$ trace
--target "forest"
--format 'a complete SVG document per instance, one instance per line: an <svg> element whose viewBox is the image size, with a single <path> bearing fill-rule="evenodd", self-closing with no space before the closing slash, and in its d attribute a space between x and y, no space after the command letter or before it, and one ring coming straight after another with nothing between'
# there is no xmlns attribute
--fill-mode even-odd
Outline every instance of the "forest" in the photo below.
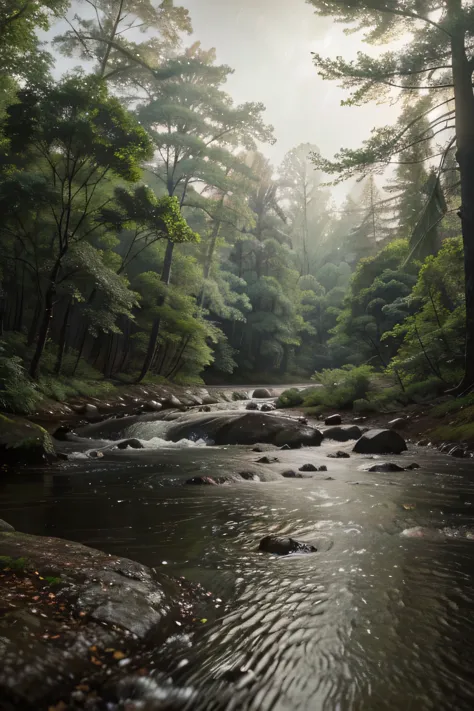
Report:
<svg viewBox="0 0 474 711"><path fill-rule="evenodd" d="M366 43L378 46L378 55L359 53L356 60L313 55L314 72L346 89L348 108L373 101L394 102L394 125L374 129L359 149L343 149L332 158L316 144L296 144L280 165L272 165L264 150L277 139L260 102L236 103L225 87L233 68L218 63L215 51L189 39L192 17L172 1L134 0L3 0L0 13L0 407L28 414L43 395L62 400L73 394L96 394L115 383L172 381L179 384L249 382L300 383L315 379L327 384L345 379L360 408L429 398L446 391L468 393L474 383L474 10L461 0L406 2L310 0L315 12L365 32ZM335 203L331 183L348 185L345 202ZM390 44L397 35L407 40L397 51ZM369 403L367 381L378 383ZM65 57L74 69L60 71Z"/></svg>

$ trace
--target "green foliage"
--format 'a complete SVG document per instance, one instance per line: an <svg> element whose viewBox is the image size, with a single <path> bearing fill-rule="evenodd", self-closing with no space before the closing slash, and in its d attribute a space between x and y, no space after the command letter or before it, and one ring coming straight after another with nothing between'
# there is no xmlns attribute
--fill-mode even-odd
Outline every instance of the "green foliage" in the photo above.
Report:
<svg viewBox="0 0 474 711"><path fill-rule="evenodd" d="M303 403L304 407L318 406L341 408L351 408L356 400L366 399L371 387L371 379L375 369L367 365L357 366L347 365L340 369L327 369L315 374L312 379L319 383L321 387L313 389L304 399Z"/></svg>
<svg viewBox="0 0 474 711"><path fill-rule="evenodd" d="M34 411L41 399L41 395L38 390L35 384L30 380L23 367L21 358L8 352L9 350L0 341L0 409L20 414L29 414Z"/></svg>
<svg viewBox="0 0 474 711"><path fill-rule="evenodd" d="M295 388L291 388L284 391L279 397L277 401L277 407L282 408L298 407L303 404L304 392Z"/></svg>

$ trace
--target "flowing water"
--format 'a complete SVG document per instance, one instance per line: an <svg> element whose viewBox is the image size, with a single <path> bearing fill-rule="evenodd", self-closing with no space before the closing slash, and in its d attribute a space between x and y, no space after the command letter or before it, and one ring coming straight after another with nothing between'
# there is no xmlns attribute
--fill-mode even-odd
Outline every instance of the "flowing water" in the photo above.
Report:
<svg viewBox="0 0 474 711"><path fill-rule="evenodd" d="M282 479L215 486L182 486L186 479L197 474L233 473L253 465L259 456L246 447L214 448L188 442L169 447L163 440L163 423L144 423L125 433L148 441L148 450L112 452L95 461L81 455L47 472L31 472L0 481L1 515L20 531L66 537L200 582L218 596L214 621L203 625L201 634L180 655L176 683L199 692L190 708L332 711L431 710L474 709L474 464L416 447L392 461L419 462L420 470L385 474L364 471L373 461L354 455L349 459L328 459L328 452L350 446L326 442L322 447L278 452L281 463L265 467L274 473L310 462L327 465L328 471L306 479ZM259 540L270 533L288 535L317 545L316 554L278 558L257 552Z"/></svg>

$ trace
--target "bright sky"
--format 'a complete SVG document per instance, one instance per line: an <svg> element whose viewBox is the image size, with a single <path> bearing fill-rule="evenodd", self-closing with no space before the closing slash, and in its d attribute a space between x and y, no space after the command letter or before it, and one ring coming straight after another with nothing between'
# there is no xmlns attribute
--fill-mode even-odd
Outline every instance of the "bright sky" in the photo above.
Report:
<svg viewBox="0 0 474 711"><path fill-rule="evenodd" d="M303 0L179 0L181 4L190 10L194 31L194 39L199 39L205 48L216 47L218 60L236 70L228 84L228 90L236 101L262 101L267 107L266 121L274 125L277 144L273 147L267 147L265 151L277 165L288 150L300 143L313 143L318 145L323 155L330 157L342 147L357 147L374 126L392 123L396 117L396 109L387 105L378 106L373 104L358 108L341 106L340 102L348 95L333 82L322 81L312 63L311 51L334 56L353 57L358 49L371 53L370 49L354 36L344 36L341 25L334 25L329 19L317 17L310 6ZM338 189L339 196L346 191L345 187Z"/></svg>

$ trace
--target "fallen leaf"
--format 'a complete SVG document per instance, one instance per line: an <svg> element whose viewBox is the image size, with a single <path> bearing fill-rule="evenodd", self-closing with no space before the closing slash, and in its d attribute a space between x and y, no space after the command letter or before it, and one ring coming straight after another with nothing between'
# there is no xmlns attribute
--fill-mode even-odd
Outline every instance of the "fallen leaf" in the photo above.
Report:
<svg viewBox="0 0 474 711"><path fill-rule="evenodd" d="M97 666L102 666L103 663L98 659L94 656L92 656L90 661Z"/></svg>
<svg viewBox="0 0 474 711"><path fill-rule="evenodd" d="M414 510L416 507L416 505L412 504L403 504L403 508L406 510Z"/></svg>
<svg viewBox="0 0 474 711"><path fill-rule="evenodd" d="M122 652L120 650L116 650L113 654L113 658L116 660L120 660L124 658L125 658L126 655Z"/></svg>
<svg viewBox="0 0 474 711"><path fill-rule="evenodd" d="M200 622L204 624L208 622L207 618L203 618L199 621L202 621Z"/></svg>

